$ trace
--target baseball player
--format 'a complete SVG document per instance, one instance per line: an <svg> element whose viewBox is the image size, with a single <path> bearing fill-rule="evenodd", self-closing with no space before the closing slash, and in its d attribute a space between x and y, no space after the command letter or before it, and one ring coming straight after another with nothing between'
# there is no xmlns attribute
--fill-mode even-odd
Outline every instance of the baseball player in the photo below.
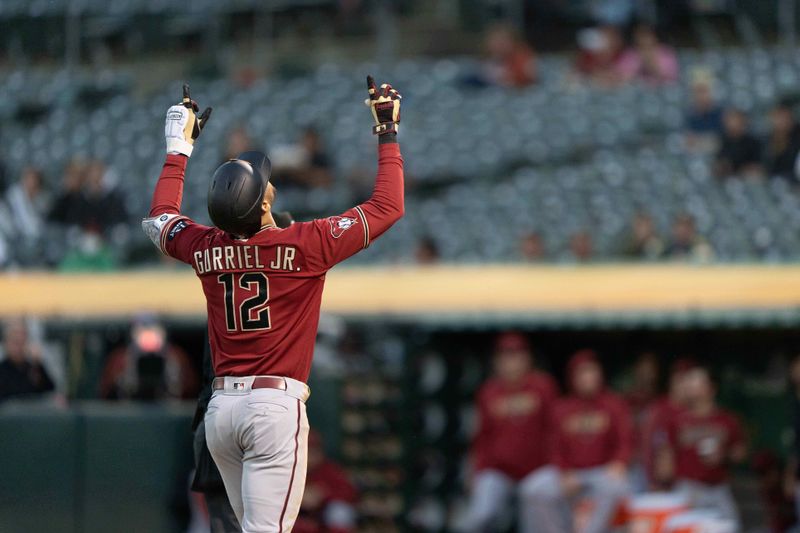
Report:
<svg viewBox="0 0 800 533"><path fill-rule="evenodd" d="M738 513L728 481L729 467L744 460L747 452L745 436L737 417L732 413L718 406L715 399L716 388L708 370L698 366L685 374L686 407L671 420L669 426L669 440L672 450L676 481L675 490L686 495L692 506L713 511L717 516L738 525L739 521Z"/></svg>
<svg viewBox="0 0 800 533"><path fill-rule="evenodd" d="M211 533L240 533L241 529L227 496L219 470L213 460L207 447L204 418L213 393L214 370L211 355L211 347L206 333L202 366L202 385L192 425L192 429L194 433L194 447L195 471L191 487L193 491L203 494L208 518L208 524ZM289 212L273 212L273 217L278 227L284 228L291 226L295 221Z"/></svg>
<svg viewBox="0 0 800 533"><path fill-rule="evenodd" d="M403 163L396 137L400 115L400 95L387 83L379 87L368 77L368 105L376 122L372 130L378 137L378 171L371 199L337 216L294 224L285 229L277 228L271 212L277 191L270 181L271 166L267 155L247 151L217 168L208 188L208 211L214 227L203 226L180 214L185 168L197 138L210 117L210 107L198 115L199 107L190 97L188 86L184 86L183 102L168 109L165 128L167 156L153 196L149 218L142 223L145 232L162 252L192 266L200 280L207 302L209 335L215 375L213 392L204 420L208 448L221 473L226 492L243 532L283 533L291 531L299 510L305 484L308 426L305 404L310 392L307 386L325 277L330 268L368 246L403 216Z"/></svg>
<svg viewBox="0 0 800 533"><path fill-rule="evenodd" d="M528 339L520 333L506 332L497 337L493 358L493 375L481 387L477 395L478 428L473 442L472 451L475 472L472 480L468 531L476 533L495 532L510 499L524 482L548 462L550 452L547 439L542 436L547 434L551 410L559 394L558 387L550 376L533 368L532 352ZM523 505L519 513L519 530L524 533L536 531L536 519Z"/></svg>
<svg viewBox="0 0 800 533"><path fill-rule="evenodd" d="M539 521L537 531L544 533L562 533L573 529L574 514L572 506L585 496L591 499L593 508L582 531L586 533L607 533L618 505L628 493L627 468L632 452L632 431L627 406L622 399L605 388L603 373L597 356L591 350L580 350L570 359L567 369L570 394L559 399L553 408L550 429L553 435L552 452L553 466L539 469L531 478L524 481L521 490L523 500Z"/></svg>

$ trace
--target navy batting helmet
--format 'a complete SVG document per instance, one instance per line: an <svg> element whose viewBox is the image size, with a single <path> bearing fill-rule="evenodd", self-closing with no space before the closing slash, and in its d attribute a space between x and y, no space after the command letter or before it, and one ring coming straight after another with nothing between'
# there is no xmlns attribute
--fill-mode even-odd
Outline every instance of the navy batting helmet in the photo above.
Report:
<svg viewBox="0 0 800 533"><path fill-rule="evenodd" d="M269 158L261 152L249 151L241 154L236 158L223 163L214 173L208 190L208 211L213 224L224 231L235 235L248 236L258 232L262 214L261 206L271 174L271 164Z"/></svg>

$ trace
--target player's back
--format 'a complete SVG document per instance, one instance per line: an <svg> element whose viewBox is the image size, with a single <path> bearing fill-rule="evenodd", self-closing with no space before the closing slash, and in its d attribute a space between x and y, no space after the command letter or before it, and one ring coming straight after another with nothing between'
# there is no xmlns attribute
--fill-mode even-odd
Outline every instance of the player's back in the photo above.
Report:
<svg viewBox="0 0 800 533"><path fill-rule="evenodd" d="M143 220L143 230L163 253L191 265L201 280L207 301L210 342L215 375L219 377L234 376L275 375L306 381L310 369L325 275L327 270L369 246L370 242L379 237L403 216L403 173L402 158L397 144L392 137L379 144L378 172L372 196L366 201L336 216L294 224L285 229L277 228L268 212L261 215L261 230L247 238L237 238L229 231L198 224L180 213L181 196L187 158L180 155L168 155L154 194L149 218Z"/></svg>
<svg viewBox="0 0 800 533"><path fill-rule="evenodd" d="M191 251L191 264L202 283L207 303L210 341L215 361L216 375L279 375L306 381L310 368L326 271L329 267L320 246L320 226L329 226L343 232L356 224L356 219L332 217L336 219L294 224L285 230L269 226L247 239L238 239L218 229L195 225L194 231L198 234Z"/></svg>

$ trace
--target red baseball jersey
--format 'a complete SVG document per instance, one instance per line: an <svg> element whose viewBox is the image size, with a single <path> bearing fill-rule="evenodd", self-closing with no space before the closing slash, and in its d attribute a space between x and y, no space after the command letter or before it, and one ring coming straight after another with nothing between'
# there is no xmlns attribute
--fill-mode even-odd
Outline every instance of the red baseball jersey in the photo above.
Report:
<svg viewBox="0 0 800 533"><path fill-rule="evenodd" d="M476 472L487 468L498 470L515 479L521 479L531 472L547 463L550 452L547 427L552 406L558 395L558 388L552 377L540 372L531 372L517 384L508 384L496 378L489 379L481 388L477 395L478 429L473 444L473 452Z"/></svg>
<svg viewBox="0 0 800 533"><path fill-rule="evenodd" d="M628 463L631 458L633 438L629 411L623 399L610 392L603 392L592 398L582 398L574 395L565 397L557 401L553 409L551 430L553 434L553 462L562 469L579 469L596 467L614 461Z"/></svg>
<svg viewBox="0 0 800 533"><path fill-rule="evenodd" d="M719 484L727 479L727 470L732 450L738 446L744 446L745 442L742 428L737 418L731 413L721 408L706 416L699 416L688 411L682 411L672 419L669 429L670 442L674 451L676 466L676 476L681 479L688 479L710 484Z"/></svg>
<svg viewBox="0 0 800 533"><path fill-rule="evenodd" d="M164 253L192 266L201 281L207 304L209 338L216 376L279 375L306 382L310 369L319 317L325 275L330 268L368 246L403 215L403 162L397 143L379 144L378 172L372 197L368 201L337 216L295 224L285 229L265 227L249 238L240 239L217 228L201 225L180 214L183 181L187 158L181 155L168 155L155 191L149 219L145 220L145 230Z"/></svg>

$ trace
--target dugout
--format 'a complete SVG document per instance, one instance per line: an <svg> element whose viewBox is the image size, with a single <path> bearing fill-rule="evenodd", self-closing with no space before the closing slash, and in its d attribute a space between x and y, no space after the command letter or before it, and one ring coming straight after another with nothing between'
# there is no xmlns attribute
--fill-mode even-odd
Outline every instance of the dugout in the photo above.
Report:
<svg viewBox="0 0 800 533"><path fill-rule="evenodd" d="M602 265L594 267L524 267L490 266L335 270L330 274L323 308L343 323L347 335L331 347L350 362L338 371L314 371L309 412L312 423L324 434L328 452L346 465L362 492L360 512L364 526L379 529L393 523L406 530L445 532L448 511L463 504L464 458L474 418L472 396L487 372L493 338L499 330L516 329L529 335L540 365L561 378L565 359L579 347L596 349L613 383L621 386L633 358L644 349L657 352L665 365L678 356L690 355L716 369L723 403L742 414L755 449L785 454L790 438L784 361L800 347L798 266L636 266ZM1 277L0 315L32 314L44 318L48 336L65 346L69 405L61 408L4 406L0 410L0 451L7 480L0 495L0 522L17 528L86 531L100 530L116 518L116 531L174 531L187 520L185 482L191 462L189 423L192 403L169 405L105 404L95 401L96 379L105 355L123 340L131 316L143 310L157 311L167 324L171 339L189 354L199 354L204 329L202 296L190 271L173 273L147 272L87 276L23 275ZM755 523L763 519L748 467L740 472L744 516Z"/></svg>

